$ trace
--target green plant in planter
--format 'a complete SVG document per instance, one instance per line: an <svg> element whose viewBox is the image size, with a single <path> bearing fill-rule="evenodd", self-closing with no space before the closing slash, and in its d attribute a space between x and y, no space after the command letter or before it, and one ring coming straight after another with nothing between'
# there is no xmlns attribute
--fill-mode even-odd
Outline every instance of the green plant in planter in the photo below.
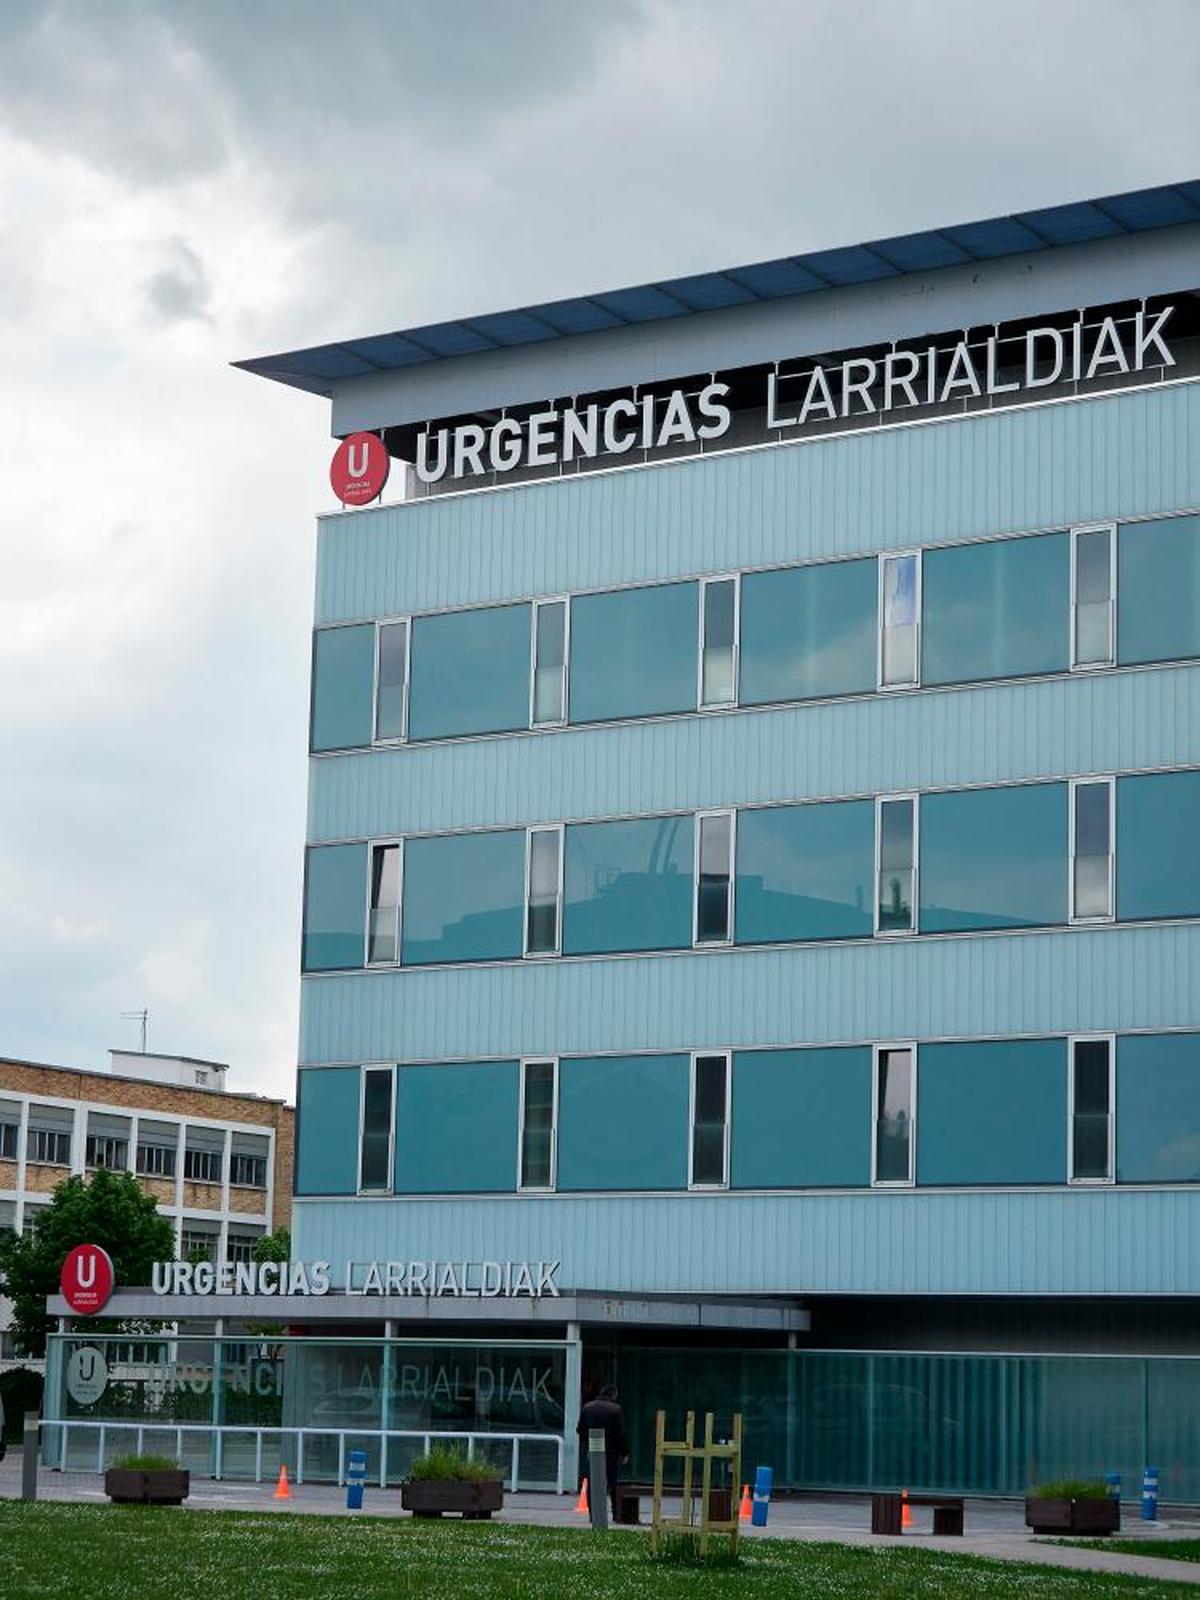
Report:
<svg viewBox="0 0 1200 1600"><path fill-rule="evenodd" d="M162 1471L181 1471L181 1463L175 1458L165 1455L128 1453L114 1459L111 1465L116 1468L143 1472Z"/></svg>
<svg viewBox="0 0 1200 1600"><path fill-rule="evenodd" d="M409 1480L415 1482L439 1481L444 1482L482 1482L495 1480L501 1475L498 1469L489 1463L472 1461L456 1450L443 1447L434 1447L425 1455L414 1460L408 1472Z"/></svg>
<svg viewBox="0 0 1200 1600"><path fill-rule="evenodd" d="M1031 1488L1027 1493L1030 1499L1053 1500L1107 1499L1108 1495L1108 1487L1104 1480L1062 1479Z"/></svg>

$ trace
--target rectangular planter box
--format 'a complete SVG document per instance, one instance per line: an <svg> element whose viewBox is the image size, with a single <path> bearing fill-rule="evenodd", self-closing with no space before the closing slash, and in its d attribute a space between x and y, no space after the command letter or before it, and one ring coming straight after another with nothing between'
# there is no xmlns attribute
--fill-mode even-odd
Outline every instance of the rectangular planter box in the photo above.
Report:
<svg viewBox="0 0 1200 1600"><path fill-rule="evenodd" d="M503 1484L501 1480L466 1481L430 1480L407 1481L401 1487L402 1507L421 1517L436 1517L446 1513L457 1513L467 1520L486 1519L503 1506Z"/></svg>
<svg viewBox="0 0 1200 1600"><path fill-rule="evenodd" d="M183 1469L158 1469L146 1471L133 1468L110 1467L105 1474L105 1492L113 1502L124 1503L180 1504L190 1494L190 1471Z"/></svg>
<svg viewBox="0 0 1200 1600"><path fill-rule="evenodd" d="M1078 1499L1049 1499L1027 1498L1025 1504L1025 1521L1035 1533L1044 1534L1106 1535L1118 1531L1120 1526L1120 1502L1114 1498Z"/></svg>

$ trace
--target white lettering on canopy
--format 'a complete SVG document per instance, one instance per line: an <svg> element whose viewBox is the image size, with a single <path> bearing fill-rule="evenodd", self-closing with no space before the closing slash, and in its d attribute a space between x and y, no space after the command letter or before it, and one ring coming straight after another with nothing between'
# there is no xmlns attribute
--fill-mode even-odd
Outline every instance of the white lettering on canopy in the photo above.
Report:
<svg viewBox="0 0 1200 1600"><path fill-rule="evenodd" d="M503 1295L526 1298L559 1298L557 1278L561 1262L439 1261L347 1262L345 1273L345 1293L363 1296L394 1295L423 1298L496 1298ZM331 1293L331 1265L327 1261L214 1264L177 1262L154 1262L151 1279L152 1293L161 1296L199 1295L320 1296Z"/></svg>

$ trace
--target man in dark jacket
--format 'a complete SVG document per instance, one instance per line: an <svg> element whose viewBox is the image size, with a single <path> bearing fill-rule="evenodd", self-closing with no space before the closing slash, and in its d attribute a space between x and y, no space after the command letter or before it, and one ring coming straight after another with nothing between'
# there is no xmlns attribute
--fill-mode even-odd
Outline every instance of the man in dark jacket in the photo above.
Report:
<svg viewBox="0 0 1200 1600"><path fill-rule="evenodd" d="M581 1476L588 1476L588 1435L591 1430L603 1431L605 1439L606 1474L613 1520L617 1520L617 1488L620 1465L628 1460L629 1449L624 1415L615 1386L609 1385L601 1389L597 1397L582 1406L577 1428Z"/></svg>

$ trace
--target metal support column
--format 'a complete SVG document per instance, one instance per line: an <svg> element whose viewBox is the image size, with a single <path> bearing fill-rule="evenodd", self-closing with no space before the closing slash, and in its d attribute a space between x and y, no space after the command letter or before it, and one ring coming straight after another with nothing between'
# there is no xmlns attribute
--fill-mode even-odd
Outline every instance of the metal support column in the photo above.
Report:
<svg viewBox="0 0 1200 1600"><path fill-rule="evenodd" d="M580 1323L569 1322L566 1331L567 1342L565 1360L563 1438L564 1463L563 1474L564 1486L567 1492L574 1492L579 1480L580 1465L576 1427L582 1405L582 1347Z"/></svg>

